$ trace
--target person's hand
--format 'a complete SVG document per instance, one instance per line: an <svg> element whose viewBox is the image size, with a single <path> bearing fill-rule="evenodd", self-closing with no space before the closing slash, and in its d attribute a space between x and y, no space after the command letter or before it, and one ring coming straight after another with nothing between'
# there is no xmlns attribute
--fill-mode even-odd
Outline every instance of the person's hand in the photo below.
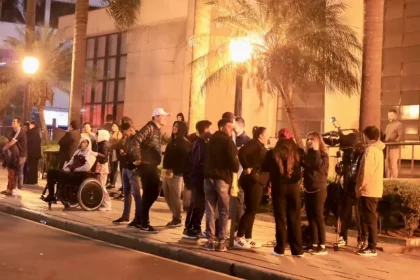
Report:
<svg viewBox="0 0 420 280"><path fill-rule="evenodd" d="M253 168L249 168L245 169L245 174L249 175L250 173L251 175L252 169Z"/></svg>
<svg viewBox="0 0 420 280"><path fill-rule="evenodd" d="M3 147L3 150L2 148L3 152L7 151L6 147L7 146Z"/></svg>
<svg viewBox="0 0 420 280"><path fill-rule="evenodd" d="M171 169L167 169L166 172L166 176L169 176L167 177L171 176L171 175L173 171Z"/></svg>
<svg viewBox="0 0 420 280"><path fill-rule="evenodd" d="M125 150L120 149L120 154L121 156L125 156L127 154L123 151Z"/></svg>
<svg viewBox="0 0 420 280"><path fill-rule="evenodd" d="M139 160L135 161L132 163L136 166L139 166L141 163L141 161Z"/></svg>
<svg viewBox="0 0 420 280"><path fill-rule="evenodd" d="M318 151L319 149L319 145L320 147L319 143L320 142L315 140L313 143L313 149L314 151Z"/></svg>

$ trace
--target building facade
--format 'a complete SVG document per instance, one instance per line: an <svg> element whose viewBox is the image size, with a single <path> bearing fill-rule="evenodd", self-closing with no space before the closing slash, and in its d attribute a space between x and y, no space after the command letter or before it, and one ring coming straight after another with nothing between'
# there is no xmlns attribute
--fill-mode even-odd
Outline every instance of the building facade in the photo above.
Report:
<svg viewBox="0 0 420 280"><path fill-rule="evenodd" d="M172 121L179 112L188 115L191 84L191 49L186 42L193 35L195 10L195 0L144 0L142 6L138 25L125 33L117 33L112 20L103 9L90 12L88 26L88 63L98 66L100 79L97 85L87 86L84 100L83 119L99 124L103 121L105 115L111 112L118 117L125 115L132 117L136 125L140 126L150 119L152 108L163 107L173 114ZM383 62L382 85L382 129L387 125L387 111L391 108L397 108L405 125L406 140L419 140L420 68L420 0L385 0L383 51ZM298 124L303 136L310 131L328 131L334 129L329 119L335 116L343 128L358 128L360 100L359 96L348 97L338 92L330 92L320 85L309 85L304 90L304 97L294 96ZM282 106L281 99L268 95L264 97L264 106L261 108L255 89L244 86L243 99L243 114L249 132L254 125L266 125L272 137L280 128L289 126L287 117ZM205 98L205 117L216 123L224 111L233 111L235 85L222 83L207 90ZM342 0L349 6L343 19L355 29L363 42L364 0ZM59 28L65 29L70 39L73 35L74 16L60 17ZM218 31L211 30L212 35Z"/></svg>

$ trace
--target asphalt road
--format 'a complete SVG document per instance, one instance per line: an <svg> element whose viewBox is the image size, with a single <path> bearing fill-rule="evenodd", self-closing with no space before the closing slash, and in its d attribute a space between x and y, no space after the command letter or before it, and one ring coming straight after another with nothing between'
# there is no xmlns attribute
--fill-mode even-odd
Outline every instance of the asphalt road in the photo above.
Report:
<svg viewBox="0 0 420 280"><path fill-rule="evenodd" d="M126 280L135 279L176 279L225 280L234 278L196 267L180 263L94 240L39 224L12 216L0 213L0 279L5 280L53 280L64 279L93 280L122 279Z"/></svg>

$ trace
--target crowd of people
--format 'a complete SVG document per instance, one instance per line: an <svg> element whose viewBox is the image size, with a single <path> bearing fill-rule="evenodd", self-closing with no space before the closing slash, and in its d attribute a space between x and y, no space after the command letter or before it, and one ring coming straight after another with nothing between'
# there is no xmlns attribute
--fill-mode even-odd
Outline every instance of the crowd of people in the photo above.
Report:
<svg viewBox="0 0 420 280"><path fill-rule="evenodd" d="M115 123L112 115L107 115L105 124L94 134L90 123L83 124L83 134L77 121L72 121L67 132L60 141L59 168L47 171L47 184L49 194L45 201L55 201L55 186L61 180L83 181L85 172L94 172L103 187L104 199L100 210L108 212L111 208L111 200L107 190L114 188L119 173L121 177L124 207L121 217L115 220L113 224L127 224L144 232L153 233L157 232L150 222L149 211L159 195L162 187L165 199L172 214L172 220L167 223L168 227L185 227L181 237L191 239L207 238L204 249L210 251L225 251L229 234L228 223L230 212L236 212L236 218L234 246L243 249L258 248L262 246L252 235L254 220L267 187L270 186L276 229L276 245L272 254L276 256L283 256L288 242L293 256L303 257L305 251L314 255L327 255L324 215L324 206L327 195L327 179L329 167L328 149L319 133L313 132L307 135L305 149L297 145L290 130L285 128L279 131L277 144L272 149L268 149L268 133L266 127L254 127L250 138L245 132L245 120L229 112L223 114L213 133L213 123L205 119L196 123L194 133L188 134L189 127L180 113L172 128L172 136L162 159L161 142L161 129L166 123L169 114L162 107L152 111L151 120L139 130L135 129L133 121L128 117L123 117L119 123ZM377 127L367 127L363 132L368 143L358 173L355 194L361 205L362 227L358 255L376 256L377 223L376 208L383 189L383 150L385 146L380 140L380 133ZM22 121L16 117L13 121L14 134L3 150L7 152L9 176L8 194L14 192L16 181L20 187L23 181L24 162L28 156L29 170L28 180L34 180L31 168L41 156L26 154L26 137L20 127ZM311 242L303 245L301 228L302 180L304 192L304 202L309 225ZM184 188L191 191L191 197L186 197L188 208L183 224L181 194ZM231 196L232 186L239 184L239 196ZM237 209L229 211L231 199L237 200ZM132 197L135 204L134 218L130 220ZM205 213L206 217L204 231L201 224ZM162 171L158 168L162 162Z"/></svg>

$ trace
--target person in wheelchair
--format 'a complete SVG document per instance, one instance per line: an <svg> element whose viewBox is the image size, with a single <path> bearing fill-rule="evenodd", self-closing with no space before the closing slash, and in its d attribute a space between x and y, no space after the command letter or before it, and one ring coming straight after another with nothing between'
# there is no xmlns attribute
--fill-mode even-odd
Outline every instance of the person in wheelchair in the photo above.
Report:
<svg viewBox="0 0 420 280"><path fill-rule="evenodd" d="M82 137L80 140L78 149L71 158L69 162L65 163L62 170L54 169L49 170L47 174L47 186L49 193L45 200L47 202L51 202L56 201L55 189L55 185L62 186L66 183L68 183L76 185L80 185L85 179L95 177L95 175L90 172L95 163L97 154L91 150L91 140L86 137Z"/></svg>

